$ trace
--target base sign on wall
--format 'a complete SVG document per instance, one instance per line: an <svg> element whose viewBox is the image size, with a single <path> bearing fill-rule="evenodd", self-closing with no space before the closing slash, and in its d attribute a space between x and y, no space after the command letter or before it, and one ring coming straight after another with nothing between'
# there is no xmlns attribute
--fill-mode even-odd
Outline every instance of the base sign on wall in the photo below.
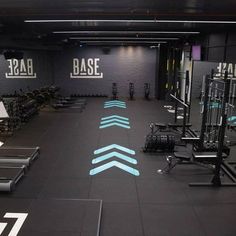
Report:
<svg viewBox="0 0 236 236"><path fill-rule="evenodd" d="M101 72L99 72L99 63L100 59L98 58L87 58L89 59L81 58L73 58L73 64L72 71L70 74L70 78L83 78L94 79L103 78L103 73Z"/></svg>
<svg viewBox="0 0 236 236"><path fill-rule="evenodd" d="M217 74L215 75L220 76L226 72L224 71L228 71L229 74L228 75L229 78L234 77L232 78L236 78L236 64L230 63L219 63L219 65L217 67Z"/></svg>
<svg viewBox="0 0 236 236"><path fill-rule="evenodd" d="M15 59L11 59L7 60L8 64L9 71L6 73L5 74L6 78L25 78L23 79L32 78L36 78L37 76L37 75L34 71L33 63L33 59L31 58L26 58L28 59L23 59L19 60Z"/></svg>

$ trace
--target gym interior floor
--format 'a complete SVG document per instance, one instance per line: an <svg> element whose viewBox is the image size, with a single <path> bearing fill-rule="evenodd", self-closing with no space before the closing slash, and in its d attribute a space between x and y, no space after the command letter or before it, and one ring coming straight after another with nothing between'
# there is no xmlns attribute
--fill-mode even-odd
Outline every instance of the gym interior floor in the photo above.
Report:
<svg viewBox="0 0 236 236"><path fill-rule="evenodd" d="M235 218L236 214L236 188L188 187L189 182L209 181L212 175L209 170L192 165L179 165L168 175L157 174L157 170L165 166L165 154L144 154L140 149L144 144L145 136L149 131L148 123L152 122L173 122L173 115L167 112L163 106L167 102L138 100L131 101L123 99L127 105L127 109L112 108L104 110L104 102L108 99L98 98L90 98L86 108L81 114L75 111L59 112L43 111L20 130L16 131L13 136L6 141L6 145L12 145L41 146L41 155L32 165L26 176L21 180L13 193L1 193L0 208L1 216L6 212L28 212L29 216L19 235L67 235L95 235L98 225L100 201L103 200L100 236L185 236L203 235L216 236L236 236ZM89 175L90 170L97 166L92 164L94 150L112 144L118 144L136 151L134 158L138 161L137 165L127 164L140 171L140 176L136 177L118 168L111 168L93 176ZM119 115L129 118L131 129L126 129L114 126L109 128L99 129L101 118L112 115ZM192 123L200 121L199 109L196 105L193 109ZM236 151L231 150L231 158ZM95 199L90 201L78 199ZM117 160L125 164L123 160Z"/></svg>

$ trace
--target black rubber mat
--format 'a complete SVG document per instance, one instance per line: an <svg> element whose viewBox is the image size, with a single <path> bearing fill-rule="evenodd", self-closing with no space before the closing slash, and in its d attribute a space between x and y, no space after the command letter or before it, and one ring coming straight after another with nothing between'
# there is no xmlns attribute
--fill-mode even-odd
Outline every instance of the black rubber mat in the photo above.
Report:
<svg viewBox="0 0 236 236"><path fill-rule="evenodd" d="M0 203L0 231L3 230L1 236L14 235L24 236L41 235L49 235L53 236L59 235L68 236L66 235L99 236L102 205L102 201L96 200L68 199L44 199L46 200L32 199L23 200L17 199L12 200L5 200L4 204ZM3 224L5 224L5 228L3 229Z"/></svg>
<svg viewBox="0 0 236 236"><path fill-rule="evenodd" d="M27 218L27 227L23 227L20 236L36 235L59 236L92 235L89 226L93 229L97 228L98 202L82 203L72 199L103 199L103 206L100 236L196 236L236 236L235 220L236 204L236 188L190 188L187 183L194 182L210 181L213 173L208 169L193 165L179 165L168 175L157 174L157 170L162 168L166 165L165 158L170 153L162 153L148 154L142 152L145 136L149 131L149 122L173 122L173 116L162 106L169 103L152 100L148 101L138 99L131 101L122 98L126 103L127 109L112 108L104 110L104 103L108 99L100 98L90 98L85 110L81 113L64 113L42 112L21 129L15 132L13 136L7 140L6 145L29 146L40 146L41 155L32 165L13 193L0 193L0 222L5 222L3 217L6 212L22 212L26 210L31 218ZM129 119L130 130L115 126L99 129L101 118L117 114ZM122 169L114 166L94 175L90 175L90 170L112 161L117 161L138 170L140 175L135 176ZM116 156L96 164L92 163L93 159L112 151L116 151L136 160L136 164L130 163ZM94 151L112 144L116 144L135 151L135 156L118 149L107 150L97 156ZM193 114L192 118L195 128L199 127L200 118L198 104L194 103L192 108ZM235 148L231 148L231 159L235 157ZM66 212L66 216L62 218L60 211ZM12 226L16 220L8 219ZM81 214L86 207L87 215ZM11 229L9 224L7 232ZM45 210L47 215L44 220ZM58 204L54 199L58 199ZM41 228L37 225L41 223Z"/></svg>

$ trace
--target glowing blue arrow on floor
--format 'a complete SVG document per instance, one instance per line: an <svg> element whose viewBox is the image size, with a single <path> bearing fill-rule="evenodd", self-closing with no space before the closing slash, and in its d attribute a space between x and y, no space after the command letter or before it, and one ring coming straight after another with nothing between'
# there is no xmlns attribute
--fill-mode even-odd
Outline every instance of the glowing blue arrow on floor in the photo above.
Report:
<svg viewBox="0 0 236 236"><path fill-rule="evenodd" d="M105 102L104 105L126 105L126 103L124 102Z"/></svg>
<svg viewBox="0 0 236 236"><path fill-rule="evenodd" d="M135 169L121 163L117 161L112 161L110 162L105 164L101 166L95 168L90 171L90 175L94 175L99 173L110 168L115 167L119 168L135 176L139 176L140 175L139 171Z"/></svg>
<svg viewBox="0 0 236 236"><path fill-rule="evenodd" d="M125 102L117 100L113 100L111 101L106 101L105 104L121 104L125 105Z"/></svg>
<svg viewBox="0 0 236 236"><path fill-rule="evenodd" d="M129 119L128 118L116 115L114 115L110 116L101 118L101 120L106 120L115 118L119 119L126 120L128 121Z"/></svg>
<svg viewBox="0 0 236 236"><path fill-rule="evenodd" d="M115 144L111 144L111 145L95 150L94 153L96 155L102 153L106 151L108 151L112 149L117 149L132 155L135 155L135 151L132 150L122 146Z"/></svg>
<svg viewBox="0 0 236 236"><path fill-rule="evenodd" d="M125 106L126 105L125 102L105 102L104 104L105 106L112 105L120 105Z"/></svg>
<svg viewBox="0 0 236 236"><path fill-rule="evenodd" d="M118 107L119 108L126 108L126 105L112 104L114 105L110 104L112 105L105 105L104 108Z"/></svg>
<svg viewBox="0 0 236 236"><path fill-rule="evenodd" d="M109 108L113 107L126 108L126 103L122 101L114 100L110 101L108 101L104 103L104 108Z"/></svg>
<svg viewBox="0 0 236 236"><path fill-rule="evenodd" d="M107 154L106 154L102 156L96 158L92 160L92 163L95 164L109 159L113 157L116 157L123 160L133 164L137 164L137 160L136 160L132 158L117 152L112 152Z"/></svg>
<svg viewBox="0 0 236 236"><path fill-rule="evenodd" d="M107 120L101 121L100 125L101 124L106 124L112 122L119 122L125 124L129 125L128 124L130 123L127 121L126 121L114 118L114 119Z"/></svg>
<svg viewBox="0 0 236 236"><path fill-rule="evenodd" d="M122 127L123 128L130 129L130 126L122 124L115 122L113 122L111 123L99 126L100 129L106 128L114 126Z"/></svg>
<svg viewBox="0 0 236 236"><path fill-rule="evenodd" d="M114 115L106 117L105 117L101 119L101 122L99 128L101 129L110 127L114 126L118 126L123 128L130 129L129 123L129 119L125 117Z"/></svg>
<svg viewBox="0 0 236 236"><path fill-rule="evenodd" d="M95 175L112 167L117 167L133 175L138 176L140 175L139 171L131 167L114 160L102 165L95 168L90 171L90 175ZM92 164L96 164L105 161L114 157L130 163L133 164L137 164L137 160L133 158L127 156L116 151L111 151L113 152L110 152L101 156L97 157L92 160ZM97 155L111 150L112 149L117 149L126 153L133 155L135 155L135 151L132 150L122 146L115 144L111 144L111 145L104 147L94 151L94 154Z"/></svg>

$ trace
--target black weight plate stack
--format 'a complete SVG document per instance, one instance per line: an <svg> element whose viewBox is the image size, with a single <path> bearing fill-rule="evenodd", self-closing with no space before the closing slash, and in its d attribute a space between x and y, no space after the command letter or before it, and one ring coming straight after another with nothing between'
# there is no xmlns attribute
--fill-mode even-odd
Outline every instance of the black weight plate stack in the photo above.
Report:
<svg viewBox="0 0 236 236"><path fill-rule="evenodd" d="M172 135L168 135L168 150L173 151L175 146L175 137Z"/></svg>

